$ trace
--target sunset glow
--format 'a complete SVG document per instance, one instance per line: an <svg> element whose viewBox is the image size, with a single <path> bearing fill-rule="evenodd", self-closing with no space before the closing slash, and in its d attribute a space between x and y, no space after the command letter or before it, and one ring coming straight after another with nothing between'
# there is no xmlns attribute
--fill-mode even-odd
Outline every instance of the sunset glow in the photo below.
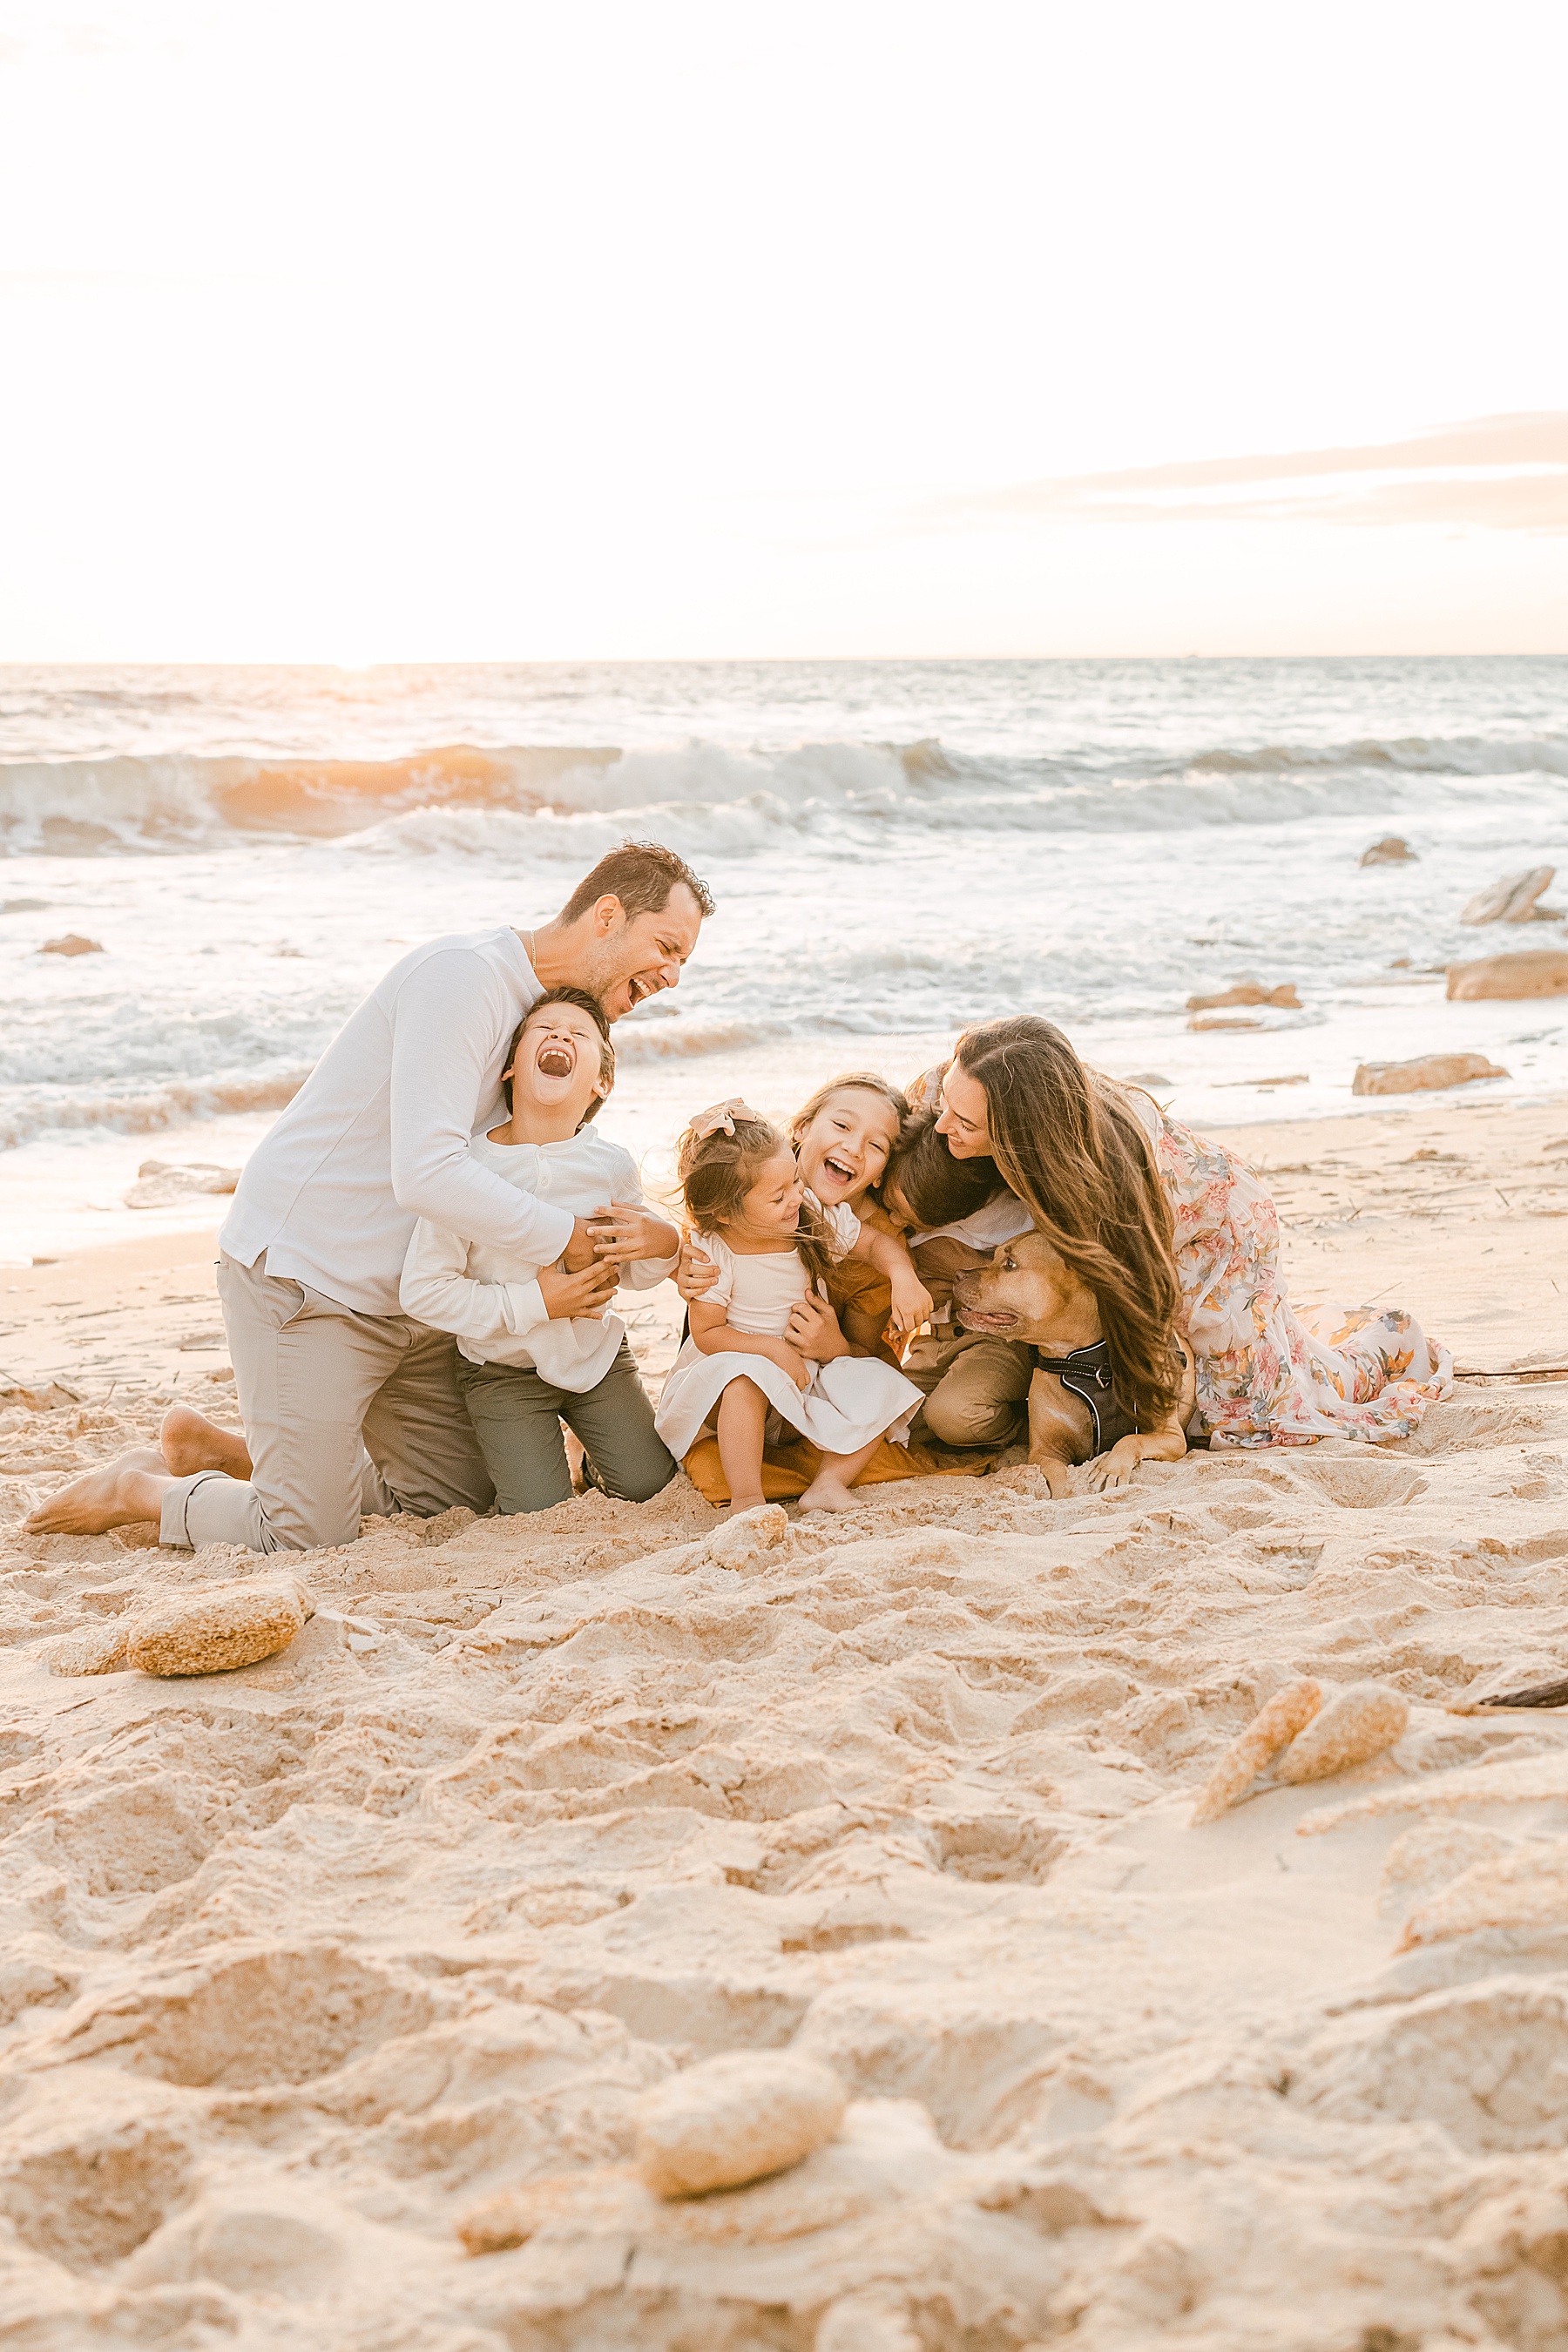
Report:
<svg viewBox="0 0 1568 2352"><path fill-rule="evenodd" d="M1563 650L1568 644L1568 352L1560 304L1562 17L1536 5L1442 11L1325 5L1311 19L1236 5L983 6L954 34L951 11L867 0L772 15L696 1L583 11L465 0L441 10L41 0L0 12L0 426L8 457L0 552L0 658L333 661L733 656Z"/></svg>

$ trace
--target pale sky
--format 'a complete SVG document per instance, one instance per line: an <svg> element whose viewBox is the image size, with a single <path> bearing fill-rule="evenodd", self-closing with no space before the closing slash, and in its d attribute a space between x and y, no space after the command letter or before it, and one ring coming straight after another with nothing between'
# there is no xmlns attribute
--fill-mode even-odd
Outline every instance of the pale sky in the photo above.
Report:
<svg viewBox="0 0 1568 2352"><path fill-rule="evenodd" d="M0 659L315 660L1568 650L1568 352L1562 121L1568 20L1557 0L1317 0L1312 7L1163 0L795 0L788 9L734 0L0 0Z"/></svg>

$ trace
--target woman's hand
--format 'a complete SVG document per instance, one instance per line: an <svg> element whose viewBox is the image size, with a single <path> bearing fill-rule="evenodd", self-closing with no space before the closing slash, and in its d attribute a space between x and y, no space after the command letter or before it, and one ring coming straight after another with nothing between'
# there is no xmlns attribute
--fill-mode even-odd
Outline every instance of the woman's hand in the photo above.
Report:
<svg viewBox="0 0 1568 2352"><path fill-rule="evenodd" d="M930 1318L933 1311L933 1298L911 1269L900 1266L890 1273L891 1306L890 1325L899 1335L908 1337Z"/></svg>
<svg viewBox="0 0 1568 2352"><path fill-rule="evenodd" d="M786 1341L782 1339L773 1343L768 1352L802 1392L809 1388L813 1375L812 1367L796 1349Z"/></svg>
<svg viewBox="0 0 1568 2352"><path fill-rule="evenodd" d="M603 1262L617 1266L638 1261L663 1259L674 1255L680 1239L674 1228L643 1210L620 1203L595 1211L590 1221L597 1256Z"/></svg>
<svg viewBox="0 0 1568 2352"><path fill-rule="evenodd" d="M675 1277L679 1294L689 1304L702 1299L719 1278L719 1269L712 1260L698 1248L689 1236L681 1241L679 1266Z"/></svg>
<svg viewBox="0 0 1568 2352"><path fill-rule="evenodd" d="M791 1308L785 1332L786 1340L800 1356L811 1362L825 1362L852 1352L831 1306L819 1295L813 1291Z"/></svg>
<svg viewBox="0 0 1568 2352"><path fill-rule="evenodd" d="M567 1273L560 1264L542 1269L537 1277L548 1317L552 1319L566 1319L581 1317L600 1318L607 1309L618 1286L618 1276L615 1265L596 1262L581 1271Z"/></svg>

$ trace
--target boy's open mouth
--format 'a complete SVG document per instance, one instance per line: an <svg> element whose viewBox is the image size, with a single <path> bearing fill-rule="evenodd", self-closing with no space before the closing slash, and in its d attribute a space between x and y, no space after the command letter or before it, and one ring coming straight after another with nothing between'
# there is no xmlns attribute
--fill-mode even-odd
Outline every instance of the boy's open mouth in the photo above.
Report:
<svg viewBox="0 0 1568 2352"><path fill-rule="evenodd" d="M536 1056L536 1066L542 1075L556 1077L569 1077L574 1073L576 1055L574 1047L559 1040L551 1039L541 1045Z"/></svg>

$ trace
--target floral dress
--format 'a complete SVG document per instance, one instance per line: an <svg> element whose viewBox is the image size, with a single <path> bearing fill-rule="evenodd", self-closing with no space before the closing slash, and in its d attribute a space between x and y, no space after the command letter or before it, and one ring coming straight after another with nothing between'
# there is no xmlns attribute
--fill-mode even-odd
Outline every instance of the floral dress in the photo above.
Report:
<svg viewBox="0 0 1568 2352"><path fill-rule="evenodd" d="M1135 1090L1126 1096L1150 1134L1158 1171L1172 1210L1184 1324L1196 1360L1197 1409L1193 1424L1209 1433L1211 1448L1305 1444L1328 1436L1381 1443L1409 1436L1429 1404L1452 1390L1452 1356L1402 1310L1290 1304L1280 1269L1279 1217L1271 1196L1256 1171L1220 1144L1200 1138Z"/></svg>

